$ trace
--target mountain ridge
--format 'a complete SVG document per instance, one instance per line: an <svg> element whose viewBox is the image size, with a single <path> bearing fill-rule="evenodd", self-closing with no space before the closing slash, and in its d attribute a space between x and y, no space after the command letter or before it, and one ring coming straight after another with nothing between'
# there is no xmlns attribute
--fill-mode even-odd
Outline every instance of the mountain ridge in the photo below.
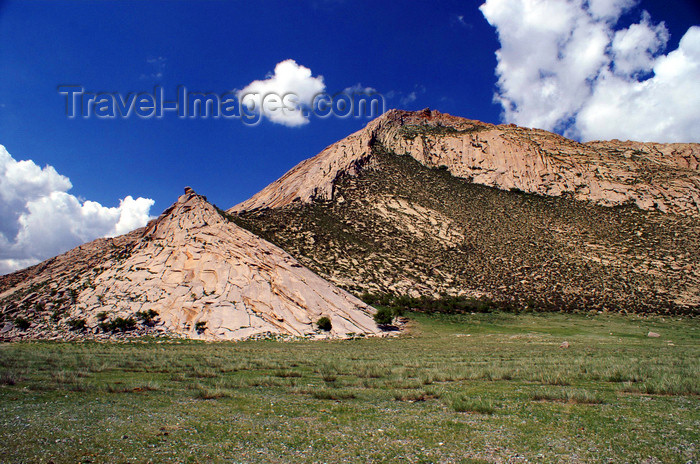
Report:
<svg viewBox="0 0 700 464"><path fill-rule="evenodd" d="M555 168L585 162L582 152L587 146L544 131L507 126L496 126L427 111L412 113L394 111L328 148L315 157L304 161L252 198L230 209L239 224L281 247L322 276L357 295L365 293L428 298L459 297L489 300L494 306L520 310L597 310L696 314L700 309L700 261L696 253L700 237L700 216L696 213L697 145L626 142L590 142L591 150L608 150L596 156L614 161L617 165L584 164L590 176L600 176L596 187L578 195L559 188L561 179L587 177L565 169L560 179ZM486 146L471 148L494 154L490 159L482 158L482 165L520 156L550 165L549 171L535 177L517 176L513 173L534 172L530 163L519 169L491 169L476 183L475 178L454 175L454 171L473 169L473 160L460 164L461 147L492 137L519 141L527 134L527 140L544 137L534 155L513 150L502 156ZM593 201L589 193L603 194L616 191L610 200ZM652 190L669 179L670 189ZM509 179L532 183L508 184ZM497 131L487 137L482 132ZM665 159L662 150L672 154Z"/></svg>
<svg viewBox="0 0 700 464"><path fill-rule="evenodd" d="M700 144L663 144L647 142L597 141L580 143L543 130L522 128L514 125L496 125L458 117L426 109L418 112L391 110L371 122L364 128L329 146L314 157L304 160L251 198L228 209L232 213L267 208L277 208L299 201L303 203L332 199L334 183L341 175L353 175L372 164L372 146L379 144L398 154L410 156L428 167L445 166L451 174L477 184L550 196L566 196L607 206L613 206L631 203L642 209L696 216L700 214Z"/></svg>

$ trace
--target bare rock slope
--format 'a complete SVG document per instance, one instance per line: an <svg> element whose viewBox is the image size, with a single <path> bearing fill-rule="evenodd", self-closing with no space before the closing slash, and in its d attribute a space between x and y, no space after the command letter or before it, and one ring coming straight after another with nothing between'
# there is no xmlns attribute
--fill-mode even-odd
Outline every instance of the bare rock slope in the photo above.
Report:
<svg viewBox="0 0 700 464"><path fill-rule="evenodd" d="M343 337L355 334L381 334L372 318L372 308L313 273L281 249L230 222L226 216L189 188L186 193L173 205L145 228L117 238L97 240L32 268L0 278L0 307L4 325L1 338L36 337L63 337L67 334L107 336L113 331L134 329L137 333L165 334L211 340L243 339L277 334L294 336ZM332 330L327 333L318 330L316 323L324 315L332 321ZM134 325L140 315L141 323Z"/></svg>
<svg viewBox="0 0 700 464"><path fill-rule="evenodd" d="M372 147L381 146L397 155L408 155L427 167L444 166L453 175L481 185L557 197L568 196L606 206L613 206L631 203L644 210L656 210L694 216L700 215L700 144L681 143L669 144L614 141L579 143L546 131L507 125L494 125L452 116L434 111L411 112L391 110L368 124L365 128L328 147L316 156L302 162L282 177L248 200L233 207L231 212L280 207L296 202L308 203L315 199L332 200L336 181L346 175L356 175L362 168L373 165Z"/></svg>

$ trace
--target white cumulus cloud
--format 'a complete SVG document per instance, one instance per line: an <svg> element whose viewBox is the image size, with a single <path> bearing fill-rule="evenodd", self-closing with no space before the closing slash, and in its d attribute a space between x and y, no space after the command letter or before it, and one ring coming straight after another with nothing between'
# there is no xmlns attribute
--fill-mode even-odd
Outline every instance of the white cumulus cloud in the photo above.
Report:
<svg viewBox="0 0 700 464"><path fill-rule="evenodd" d="M633 75L638 72L648 72L654 65L655 55L665 47L669 38L669 34L663 23L656 25L651 24L649 13L644 12L641 23L631 25L629 28L615 32L612 44L612 53L614 72L625 75Z"/></svg>
<svg viewBox="0 0 700 464"><path fill-rule="evenodd" d="M310 69L298 64L293 59L288 59L277 64L273 73L269 73L264 80L255 80L236 93L242 104L254 109L272 122L292 127L309 123L308 117L304 115L303 109L311 107L314 99L318 94L324 92L326 87L322 76L313 77Z"/></svg>
<svg viewBox="0 0 700 464"><path fill-rule="evenodd" d="M616 21L623 12L635 5L636 0L589 0L588 5L590 13L596 18Z"/></svg>
<svg viewBox="0 0 700 464"><path fill-rule="evenodd" d="M496 28L500 43L497 58L498 91L495 98L502 105L505 122L557 131L582 140L615 138L665 142L680 141L700 141L700 50L700 27L692 26L682 38L678 48L665 54L669 33L663 22L655 24L647 13L643 12L639 21L626 28L615 28L619 17L635 4L635 0L487 0L480 8L488 22Z"/></svg>
<svg viewBox="0 0 700 464"><path fill-rule="evenodd" d="M4 274L36 263L98 237L119 235L145 225L150 218L149 212L154 200L128 196L121 200L118 207L106 207L94 201L82 201L67 192L72 186L70 180L50 166L41 167L30 160L16 161L0 144L0 274Z"/></svg>

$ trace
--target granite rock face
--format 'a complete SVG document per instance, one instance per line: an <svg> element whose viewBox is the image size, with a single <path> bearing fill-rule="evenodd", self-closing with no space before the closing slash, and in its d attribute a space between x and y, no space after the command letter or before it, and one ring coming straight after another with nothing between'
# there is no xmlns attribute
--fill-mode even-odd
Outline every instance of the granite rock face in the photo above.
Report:
<svg viewBox="0 0 700 464"><path fill-rule="evenodd" d="M494 125L452 116L434 111L411 112L391 110L368 124L365 128L330 146L314 157L303 161L282 177L248 200L233 207L230 212L249 211L264 208L276 208L296 202L307 203L316 200L332 200L336 180L347 175L353 175L373 165L372 147L379 146L396 154L410 156L427 167L444 167L454 176L466 179L476 184L555 197L566 196L606 206L633 204L642 209L696 216L700 215L700 144L668 144L613 141L580 143L546 131L507 125Z"/></svg>
<svg viewBox="0 0 700 464"><path fill-rule="evenodd" d="M233 340L272 336L303 336L315 338L343 338L356 335L376 335L381 333L372 319L373 308L316 275L281 249L239 227L189 187L179 200L145 228L117 238L97 240L32 268L0 278L0 307L7 330L0 338L47 338L78 337L91 334L107 338L125 328L131 333L158 334L208 340ZM332 328L329 332L319 331L315 322L324 315L331 320ZM18 317L29 322L31 326L24 330L14 326ZM75 321L84 321L85 329L70 330ZM124 324L130 318L136 322L135 328ZM148 322L147 314L158 315ZM111 321L113 330L104 329Z"/></svg>

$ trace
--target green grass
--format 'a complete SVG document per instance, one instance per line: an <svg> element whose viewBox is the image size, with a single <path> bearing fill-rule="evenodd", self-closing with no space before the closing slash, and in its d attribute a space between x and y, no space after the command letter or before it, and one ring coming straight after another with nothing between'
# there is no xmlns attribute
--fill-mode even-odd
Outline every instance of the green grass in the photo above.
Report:
<svg viewBox="0 0 700 464"><path fill-rule="evenodd" d="M546 388L531 394L534 401L556 401L580 404L598 404L603 403L603 400L596 394L584 389L559 389Z"/></svg>
<svg viewBox="0 0 700 464"><path fill-rule="evenodd" d="M516 454L533 462L697 462L700 458L700 326L695 319L599 315L533 314L495 314L411 316L411 332L398 338L339 341L257 341L220 344L157 340L110 343L25 342L0 345L0 462L379 462L506 462ZM660 338L647 338L649 330L662 334ZM571 345L566 349L558 347L564 339Z"/></svg>
<svg viewBox="0 0 700 464"><path fill-rule="evenodd" d="M480 397L473 397L457 396L452 401L452 407L455 412L465 412L483 414L493 414L496 412L491 400Z"/></svg>

